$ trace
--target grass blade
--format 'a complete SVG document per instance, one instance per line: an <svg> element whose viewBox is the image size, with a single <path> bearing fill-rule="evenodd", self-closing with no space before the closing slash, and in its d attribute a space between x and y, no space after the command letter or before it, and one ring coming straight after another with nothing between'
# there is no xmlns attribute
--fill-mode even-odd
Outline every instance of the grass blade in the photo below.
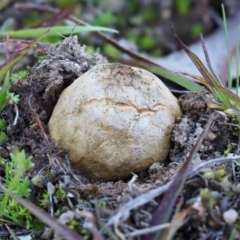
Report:
<svg viewBox="0 0 240 240"><path fill-rule="evenodd" d="M205 57L208 67L209 68L212 75L218 83L219 84L222 86L223 86L222 82L215 73L214 70L213 70L211 65L209 56L207 50L205 42L202 35L201 36L201 41Z"/></svg>
<svg viewBox="0 0 240 240"><path fill-rule="evenodd" d="M6 46L8 42L8 49L9 53L16 52L18 52L28 46L28 44L26 43L21 42L17 42L10 40L7 40L0 42L0 52L1 54L5 54L6 52Z"/></svg>
<svg viewBox="0 0 240 240"><path fill-rule="evenodd" d="M238 65L239 57L239 52L240 36L240 28L238 28L238 37L237 41L236 54L236 68L237 72L236 83L236 95L238 95L239 89L239 63Z"/></svg>
<svg viewBox="0 0 240 240"><path fill-rule="evenodd" d="M153 70L152 72L160 75L167 78L172 81L181 85L192 91L196 92L200 92L202 88L198 84L194 83L190 80L189 79L182 76L174 73L168 70L163 68L150 59L147 58L136 52L132 51L128 48L125 47L121 45L116 41L112 38L106 35L101 32L96 32L97 35L104 40L121 51L125 52L127 54L133 58L134 58L142 62L146 63L146 65L142 65L143 68L148 69L152 66L156 66L156 68L152 68ZM40 11L53 13L54 14L62 12L58 9L52 7L46 6L44 6L40 4L29 4L17 3L19 4L15 4L15 8L18 9L23 10L28 9ZM70 15L68 19L78 24L86 26L90 26L87 23L71 15ZM150 66L147 65L148 63Z"/></svg>
<svg viewBox="0 0 240 240"><path fill-rule="evenodd" d="M234 103L235 106L239 108L240 108L240 97L235 94L228 89L224 87L219 86L220 91L223 93L228 100L229 103L229 100ZM229 107L232 108L232 107L233 106Z"/></svg>
<svg viewBox="0 0 240 240"><path fill-rule="evenodd" d="M7 35L12 38L19 38L23 39L30 38L35 38L44 33L48 30L48 36L55 36L56 34L67 35L80 33L85 32L99 31L103 31L115 33L118 33L118 31L109 28L94 26L74 26L76 27L70 26L56 26L54 27L50 27L52 28L47 27L32 29L27 29L15 31L7 32L0 32L0 39L6 37Z"/></svg>
<svg viewBox="0 0 240 240"><path fill-rule="evenodd" d="M231 108L231 105L227 97L221 89L220 87L221 87L215 79L210 73L201 61L194 53L190 51L184 43L179 39L172 26L171 24L171 26L172 30L175 37L178 42L183 49L188 55L197 68L200 72L209 85L209 87L212 92L217 99L219 101L224 104L225 107L227 108Z"/></svg>
<svg viewBox="0 0 240 240"><path fill-rule="evenodd" d="M43 33L37 38L33 41L25 48L18 53L18 54L11 58L9 62L5 64L4 65L0 71L0 83L1 83L7 73L10 69L23 55L37 43L44 37L45 37L49 30Z"/></svg>
<svg viewBox="0 0 240 240"><path fill-rule="evenodd" d="M0 3L1 3L0 6L0 10L1 12L4 8L8 7L6 6L12 2L12 0L1 0Z"/></svg>
<svg viewBox="0 0 240 240"><path fill-rule="evenodd" d="M32 28L48 27L53 26L57 23L64 20L64 19L68 18L77 7L77 5L74 5L66 9L62 10L58 13L55 14L49 18L45 19L44 19L31 27Z"/></svg>
<svg viewBox="0 0 240 240"><path fill-rule="evenodd" d="M228 103L229 101L232 102L236 107L240 108L240 97L235 94L228 89L223 86L218 86L218 91L221 91L224 96L228 99ZM211 91L211 88L207 80L202 77L194 75L189 74L185 72L182 73L185 75L187 75L193 78L197 82L202 84L206 87ZM220 103L219 102L220 106L223 106L222 111L226 110L226 106L224 104L224 106Z"/></svg>
<svg viewBox="0 0 240 240"><path fill-rule="evenodd" d="M0 91L0 109L1 111L4 106L6 101L7 93L9 86L9 71L8 71L5 77L5 78L4 82Z"/></svg>
<svg viewBox="0 0 240 240"><path fill-rule="evenodd" d="M227 28L227 22L226 18L225 9L223 4L221 4L222 9L223 21L224 33L227 47L228 57L228 88L231 89L232 87L232 83L231 66L231 56L229 40Z"/></svg>
<svg viewBox="0 0 240 240"><path fill-rule="evenodd" d="M196 92L200 92L202 91L202 87L200 85L193 81L183 76L170 71L166 69L151 65L152 64L142 64L142 67L153 73L157 74L166 78L191 91Z"/></svg>

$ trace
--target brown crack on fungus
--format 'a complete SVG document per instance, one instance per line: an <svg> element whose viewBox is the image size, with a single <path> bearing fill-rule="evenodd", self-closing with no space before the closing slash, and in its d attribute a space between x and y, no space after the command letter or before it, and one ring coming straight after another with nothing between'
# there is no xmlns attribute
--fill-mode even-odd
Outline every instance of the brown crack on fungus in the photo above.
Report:
<svg viewBox="0 0 240 240"><path fill-rule="evenodd" d="M166 158L168 154L170 146L170 138L174 122L181 114L180 108L177 100L163 83L156 76L145 70L116 63L114 64L101 64L94 67L77 79L68 87L63 91L54 109L48 125L52 140L56 142L63 148L67 150L74 169L79 170L79 173L89 178L95 178L103 180L110 180L124 178L148 168L155 162L163 162Z"/></svg>

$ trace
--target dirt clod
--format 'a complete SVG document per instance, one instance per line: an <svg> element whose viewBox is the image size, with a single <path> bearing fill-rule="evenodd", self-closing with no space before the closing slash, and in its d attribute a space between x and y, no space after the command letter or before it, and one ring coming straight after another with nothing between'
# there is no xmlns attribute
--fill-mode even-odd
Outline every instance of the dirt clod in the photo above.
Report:
<svg viewBox="0 0 240 240"><path fill-rule="evenodd" d="M215 119L206 138L201 146L195 159L195 163L199 163L201 160L213 158L217 157L222 156L227 148L228 143L231 143L233 147L237 139L236 128L228 124L229 120L227 116L222 112L216 111L207 107L206 100L203 93L198 94L194 93L188 93L181 96L179 100L180 105L183 113L183 116L176 122L172 137L172 141L174 142L174 146L170 153L170 160L174 162L179 162L184 161L188 157L191 150L196 142L204 127L211 113L215 113Z"/></svg>
<svg viewBox="0 0 240 240"><path fill-rule="evenodd" d="M51 46L47 51L45 60L38 62L32 69L27 79L23 81L12 82L11 91L20 95L20 102L17 108L19 115L14 126L14 121L17 113L15 108L11 105L7 104L2 112L2 117L8 121L8 129L7 133L9 137L8 141L1 146L2 150L1 153L2 157L7 158L12 148L17 147L24 150L30 155L34 156L35 172L48 165L52 167L59 164L66 163L66 152L61 149L52 143L48 135L47 123L59 96L65 87L72 83L74 79L90 69L97 64L108 62L99 54L90 54L85 52L85 46L80 46L76 36L72 36L67 38L61 43L55 46Z"/></svg>

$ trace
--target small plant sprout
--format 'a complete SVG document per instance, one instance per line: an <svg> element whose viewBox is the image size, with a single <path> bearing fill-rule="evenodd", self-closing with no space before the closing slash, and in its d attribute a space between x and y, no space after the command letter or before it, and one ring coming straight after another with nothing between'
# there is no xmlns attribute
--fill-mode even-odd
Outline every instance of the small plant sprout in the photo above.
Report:
<svg viewBox="0 0 240 240"><path fill-rule="evenodd" d="M37 56L37 57L39 61L43 61L49 58L48 57L46 54L41 54Z"/></svg>
<svg viewBox="0 0 240 240"><path fill-rule="evenodd" d="M25 69L27 70L21 70L17 72L12 73L11 75L11 79L12 81L25 80L27 77L29 73L29 69Z"/></svg>
<svg viewBox="0 0 240 240"><path fill-rule="evenodd" d="M203 206L209 210L213 209L214 205L215 205L216 201L214 197L213 192L208 189L209 188L203 188L205 189L201 189L200 194L200 195L202 202Z"/></svg>
<svg viewBox="0 0 240 240"><path fill-rule="evenodd" d="M0 94L0 110L4 107L6 102L7 94L9 87L9 76L10 74L8 70L6 73L6 76L5 76L3 84L1 85ZM0 84L1 82L1 70L0 72Z"/></svg>
<svg viewBox="0 0 240 240"><path fill-rule="evenodd" d="M214 171L208 171L204 173L204 176L208 179L213 179L217 181L221 181L227 174L226 170L223 164L218 170Z"/></svg>
<svg viewBox="0 0 240 240"><path fill-rule="evenodd" d="M66 198L66 194L64 190L63 191L63 187L61 183L56 186L57 191L56 189L56 195L57 199L62 201Z"/></svg>
<svg viewBox="0 0 240 240"><path fill-rule="evenodd" d="M14 105L16 116L15 114L15 118L13 124L14 125L16 125L18 119L19 113L19 111L17 105L18 104L20 100L20 96L18 94L12 93L7 91L6 99L7 101L10 105Z"/></svg>
<svg viewBox="0 0 240 240"><path fill-rule="evenodd" d="M80 232L84 239L90 239L90 233L88 229L84 228L82 228Z"/></svg>
<svg viewBox="0 0 240 240"><path fill-rule="evenodd" d="M44 207L42 208L47 208L49 204L49 200L50 196L48 192L45 190L42 195L41 199L40 200L40 206Z"/></svg>
<svg viewBox="0 0 240 240"><path fill-rule="evenodd" d="M233 117L237 117L237 120L239 120L240 112L240 97L233 93L228 89L224 87L222 83L214 72L211 66L204 40L201 37L204 52L205 56L210 72L208 70L197 56L187 48L187 47L178 37L172 27L172 30L176 39L180 45L187 54L198 69L203 77L195 76L185 73L183 74L191 76L196 82L203 84L212 94L208 94L207 104L209 108L214 108L220 110L224 112L229 116Z"/></svg>
<svg viewBox="0 0 240 240"><path fill-rule="evenodd" d="M74 218L73 221L72 219L68 225L69 228L73 230L78 229L76 228L80 225L79 224Z"/></svg>
<svg viewBox="0 0 240 240"><path fill-rule="evenodd" d="M100 201L98 204L99 207L101 208L105 208L106 206L106 202L104 201Z"/></svg>
<svg viewBox="0 0 240 240"><path fill-rule="evenodd" d="M12 163L12 168L19 169L19 167L22 172L25 172L29 170L34 167L34 164L32 162L33 157L32 156L28 157L27 158L24 150L20 151L16 150L14 152L10 153L11 161L12 159L11 165Z"/></svg>
<svg viewBox="0 0 240 240"><path fill-rule="evenodd" d="M232 146L230 142L227 144L227 148L224 152L225 155L229 154L231 152L232 148Z"/></svg>
<svg viewBox="0 0 240 240"><path fill-rule="evenodd" d="M9 154L12 161L5 163L5 173L4 182L7 188L17 195L25 198L29 198L31 191L30 185L30 181L28 177L24 176L24 173L30 169L34 166L31 161L33 157L26 157L24 149L22 152L16 150ZM32 216L30 212L19 204L16 200L10 198L2 192L0 192L0 214L2 217L2 221L14 223L18 225L25 226L28 230L31 226L32 222Z"/></svg>
<svg viewBox="0 0 240 240"><path fill-rule="evenodd" d="M0 132L0 143L2 143L6 141L7 139L7 137L5 133L1 131Z"/></svg>
<svg viewBox="0 0 240 240"><path fill-rule="evenodd" d="M5 159L0 156L0 165L4 165L5 163Z"/></svg>
<svg viewBox="0 0 240 240"><path fill-rule="evenodd" d="M16 125L18 119L19 113L19 111L17 105L18 104L20 100L20 96L18 94L12 93L8 91L7 92L6 98L7 102L11 105L14 105L15 111L16 113L13 125Z"/></svg>
<svg viewBox="0 0 240 240"><path fill-rule="evenodd" d="M14 105L14 104L17 105L18 104L20 100L20 96L17 94L9 92L7 92L7 99L9 103L9 104Z"/></svg>
<svg viewBox="0 0 240 240"><path fill-rule="evenodd" d="M0 120L0 130L6 130L7 126L7 120L6 122L3 118L1 119Z"/></svg>

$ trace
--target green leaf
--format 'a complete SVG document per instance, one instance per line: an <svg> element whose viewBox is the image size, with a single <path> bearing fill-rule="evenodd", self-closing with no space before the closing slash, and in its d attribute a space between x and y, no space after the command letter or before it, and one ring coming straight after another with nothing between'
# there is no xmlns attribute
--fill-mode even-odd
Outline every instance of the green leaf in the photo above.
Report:
<svg viewBox="0 0 240 240"><path fill-rule="evenodd" d="M232 106L231 102L229 100L233 101L237 106L240 106L240 98L236 95L231 92L227 89L219 85L218 81L214 78L201 61L194 53L190 51L187 47L178 37L175 32L173 28L172 29L172 30L176 39L185 52L187 53L190 58L202 75L205 80L206 80L208 88L209 88L214 95L216 99L222 103L226 108L231 108Z"/></svg>
<svg viewBox="0 0 240 240"><path fill-rule="evenodd" d="M235 94L228 89L224 87L220 86L219 87L219 88L221 92L226 98L229 103L230 101L230 106L231 104L230 108L232 108L231 102L234 103L235 106L239 108L240 108L240 97Z"/></svg>
<svg viewBox="0 0 240 240"><path fill-rule="evenodd" d="M13 165L13 167L22 173L26 171L27 171L33 167L33 164L31 162L33 158L32 156L31 156L27 158L24 150L20 151L22 152L17 151L14 153L10 153L10 155Z"/></svg>
<svg viewBox="0 0 240 240"><path fill-rule="evenodd" d="M175 0L174 3L176 7L176 9L178 13L178 14L183 15L187 14L191 6L191 1L189 0Z"/></svg>
<svg viewBox="0 0 240 240"><path fill-rule="evenodd" d="M12 2L12 0L1 0L0 2L1 2L0 6L0 10L1 12L4 8L8 7L6 6Z"/></svg>
<svg viewBox="0 0 240 240"><path fill-rule="evenodd" d="M11 38L23 38L21 39L30 38L35 38L42 34L44 34L47 30L48 32L48 36L54 36L58 34L64 35L68 35L80 33L85 32L99 31L103 31L115 33L119 33L116 30L108 28L96 26L74 26L76 27L70 26L54 26L56 27L46 28L26 29L22 30L7 32L0 32L0 39L5 37L8 36Z"/></svg>
<svg viewBox="0 0 240 240"><path fill-rule="evenodd" d="M151 65L143 64L142 66L149 71L151 71L151 72L162 76L166 78L191 91L196 92L201 92L202 88L200 85L193 81L185 77L170 71L166 69Z"/></svg>
<svg viewBox="0 0 240 240"><path fill-rule="evenodd" d="M9 71L8 71L5 77L5 78L4 82L0 91L0 111L4 106L6 101L8 89L9 87ZM1 70L0 72L1 74Z"/></svg>
<svg viewBox="0 0 240 240"><path fill-rule="evenodd" d="M222 10L223 20L223 24L225 39L227 47L227 49L228 55L227 53L228 59L228 88L231 89L232 87L232 82L231 65L231 55L230 46L227 27L227 23L225 11L224 4L221 4Z"/></svg>

